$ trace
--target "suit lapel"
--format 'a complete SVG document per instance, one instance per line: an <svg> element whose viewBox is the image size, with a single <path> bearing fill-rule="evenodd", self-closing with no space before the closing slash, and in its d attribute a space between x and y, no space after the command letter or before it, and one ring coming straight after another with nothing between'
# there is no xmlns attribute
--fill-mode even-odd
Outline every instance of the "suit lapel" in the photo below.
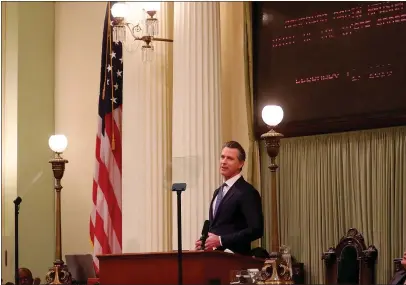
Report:
<svg viewBox="0 0 406 285"><path fill-rule="evenodd" d="M406 271L400 271L396 272L391 281L390 284L398 284L402 282L406 275Z"/></svg>
<svg viewBox="0 0 406 285"><path fill-rule="evenodd" d="M227 201L231 199L231 197L235 194L237 189L233 189L235 188L238 188L238 185L243 181L244 181L243 177L241 176L232 186L227 192L225 196L223 198L217 210L217 212L214 218L213 222L215 222L221 211L221 210L227 202ZM220 188L216 190L217 194ZM212 213L212 206L210 207L211 209L211 215ZM212 203L213 205L214 198L213 199ZM215 197L217 196L213 196Z"/></svg>
<svg viewBox="0 0 406 285"><path fill-rule="evenodd" d="M217 195L220 188L217 188L214 193L213 196L212 200L211 201L209 212L209 220L212 221L214 220L213 213L213 205L214 207L213 203Z"/></svg>

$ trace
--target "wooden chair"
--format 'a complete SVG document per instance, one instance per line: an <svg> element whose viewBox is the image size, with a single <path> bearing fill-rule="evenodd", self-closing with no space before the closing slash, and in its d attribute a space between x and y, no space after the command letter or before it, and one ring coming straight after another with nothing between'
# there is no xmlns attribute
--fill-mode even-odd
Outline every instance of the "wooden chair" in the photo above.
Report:
<svg viewBox="0 0 406 285"><path fill-rule="evenodd" d="M342 237L336 247L330 247L327 252L323 253L322 258L325 264L325 284L375 284L375 265L378 254L377 249L372 245L367 248L365 244L363 236L355 228L351 228L346 235Z"/></svg>

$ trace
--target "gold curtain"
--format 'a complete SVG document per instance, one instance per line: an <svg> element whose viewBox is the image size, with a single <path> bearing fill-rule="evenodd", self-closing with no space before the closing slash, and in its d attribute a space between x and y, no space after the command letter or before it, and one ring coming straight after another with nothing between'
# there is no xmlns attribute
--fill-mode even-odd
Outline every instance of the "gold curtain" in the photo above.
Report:
<svg viewBox="0 0 406 285"><path fill-rule="evenodd" d="M253 46L252 31L252 2L243 2L244 22L244 55L245 87L245 97L247 114L248 130L249 145L247 153L247 160L248 164L247 175L247 181L251 183L260 193L262 196L262 191L260 175L260 163L259 142L255 139L254 128L254 103L253 80L253 51L252 44ZM252 245L253 248L261 245L262 239L253 242Z"/></svg>
<svg viewBox="0 0 406 285"><path fill-rule="evenodd" d="M377 284L387 284L393 272L393 259L401 256L406 247L406 127L391 128L324 135L282 139L278 160L279 167L278 178L278 194L280 237L281 244L290 246L294 257L305 264L307 283L324 283L324 266L320 255L330 247L336 245L341 237L352 227L356 228L363 234L367 246L374 244L378 250ZM271 242L270 232L272 220L269 214L271 210L269 187L270 173L268 169L268 159L263 142L261 144L261 172L264 207L266 215L266 235L264 239L264 247L270 246Z"/></svg>
<svg viewBox="0 0 406 285"><path fill-rule="evenodd" d="M251 2L220 2L221 41L221 73L222 77L221 84L222 92L221 96L222 100L221 104L222 136L223 141L232 140L238 140L246 150L247 156L243 174L247 181L253 184L256 189L261 192L260 181L259 145L254 136L253 123L253 85L252 52L252 35L251 12ZM259 242L254 242L252 246L258 246Z"/></svg>
<svg viewBox="0 0 406 285"><path fill-rule="evenodd" d="M252 35L251 12L251 2L220 2L221 41L221 73L222 77L221 84L222 92L221 96L222 100L221 104L222 136L223 141L232 140L236 140L240 142L247 152L247 157L243 173L244 177L260 191L260 177L259 146L257 141L255 141L253 126L253 85L252 52Z"/></svg>
<svg viewBox="0 0 406 285"><path fill-rule="evenodd" d="M253 82L253 51L252 44L253 46L252 31L252 2L243 2L244 14L244 53L245 85L246 93L245 91L247 114L249 142L248 154L247 152L248 163L247 180L255 186L261 193L260 176L259 143L256 141L254 131L254 105Z"/></svg>
<svg viewBox="0 0 406 285"><path fill-rule="evenodd" d="M246 99L244 48L244 14L242 2L220 2L220 9L221 50L220 59L221 57L221 105L222 141L237 140L247 151L249 147L249 142ZM247 178L247 171L250 163L246 163L243 172L244 177Z"/></svg>

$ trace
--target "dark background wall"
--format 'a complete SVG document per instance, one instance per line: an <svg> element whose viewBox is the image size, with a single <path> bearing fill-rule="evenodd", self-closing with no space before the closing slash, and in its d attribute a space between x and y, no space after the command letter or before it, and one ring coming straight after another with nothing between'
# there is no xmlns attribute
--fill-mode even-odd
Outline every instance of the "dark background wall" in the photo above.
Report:
<svg viewBox="0 0 406 285"><path fill-rule="evenodd" d="M383 127L406 124L406 3L398 2L253 2L254 72L254 85L256 130L257 136L268 130L261 117L262 108L268 104L278 104L284 109L285 117L278 129L287 136L296 136Z"/></svg>

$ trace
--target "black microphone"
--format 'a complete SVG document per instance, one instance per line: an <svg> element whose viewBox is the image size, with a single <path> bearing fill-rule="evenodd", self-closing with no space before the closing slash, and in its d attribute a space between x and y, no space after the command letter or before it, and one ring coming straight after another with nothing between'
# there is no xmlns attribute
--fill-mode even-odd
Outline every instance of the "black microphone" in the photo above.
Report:
<svg viewBox="0 0 406 285"><path fill-rule="evenodd" d="M22 203L22 198L18 196L14 201L13 201L16 206L20 205L21 201Z"/></svg>
<svg viewBox="0 0 406 285"><path fill-rule="evenodd" d="M210 224L209 220L205 220L202 230L201 235L200 241L202 242L201 247L202 250L206 249L205 248L205 244L206 240L208 237L208 235Z"/></svg>

